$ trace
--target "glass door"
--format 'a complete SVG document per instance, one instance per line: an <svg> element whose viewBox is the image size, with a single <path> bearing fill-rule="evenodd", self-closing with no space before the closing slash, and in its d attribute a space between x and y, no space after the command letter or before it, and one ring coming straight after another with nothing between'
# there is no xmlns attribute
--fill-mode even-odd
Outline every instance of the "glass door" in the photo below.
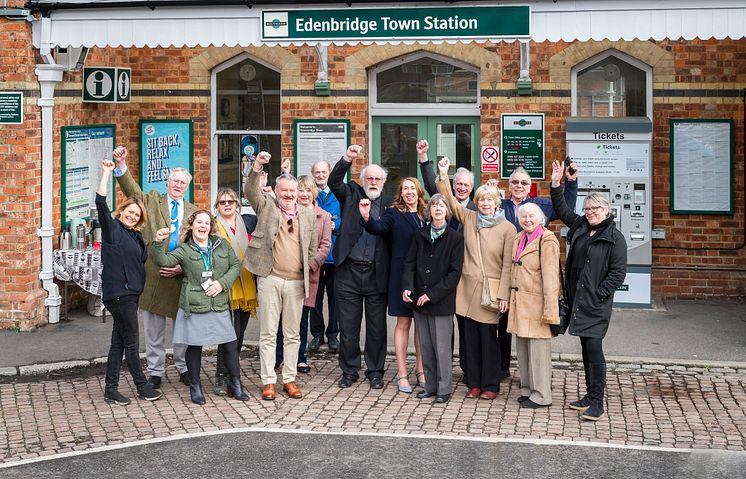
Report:
<svg viewBox="0 0 746 479"><path fill-rule="evenodd" d="M373 117L372 162L382 165L388 170L388 177L384 190L388 194L394 194L402 178L410 176L421 179L415 145L419 139L426 139L430 145L429 158L435 163L446 155L451 161L450 178L460 166L475 172L475 182L479 181L478 161L479 149L479 117L420 117Z"/></svg>

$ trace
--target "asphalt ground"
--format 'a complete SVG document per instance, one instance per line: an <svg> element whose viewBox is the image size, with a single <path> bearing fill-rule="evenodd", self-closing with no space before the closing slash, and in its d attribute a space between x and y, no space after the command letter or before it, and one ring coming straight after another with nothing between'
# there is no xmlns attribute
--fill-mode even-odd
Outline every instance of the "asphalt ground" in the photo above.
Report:
<svg viewBox="0 0 746 479"><path fill-rule="evenodd" d="M439 437L344 434L244 430L240 431L191 435L96 449L14 464L0 465L0 476L7 478L112 477L179 477L183 478L244 477L282 478L293 477L357 478L380 477L535 477L545 479L618 478L637 479L730 478L742 477L746 467L746 453L714 450L676 450L656 448L605 446L547 441L478 440L453 437Z"/></svg>

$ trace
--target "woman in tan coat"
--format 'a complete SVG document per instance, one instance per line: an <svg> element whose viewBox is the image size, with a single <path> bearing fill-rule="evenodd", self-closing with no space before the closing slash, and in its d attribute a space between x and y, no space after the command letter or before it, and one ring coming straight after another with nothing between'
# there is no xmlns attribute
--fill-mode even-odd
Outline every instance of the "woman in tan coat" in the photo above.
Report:
<svg viewBox="0 0 746 479"><path fill-rule="evenodd" d="M552 335L548 324L559 324L558 304L560 287L559 270L559 243L553 232L544 229L546 218L540 207L532 203L526 203L518 209L519 222L523 230L515 239L512 250L511 295L507 330L516 336L516 348L521 385L521 395L518 400L522 408L536 408L549 406L552 402L551 383L551 341Z"/></svg>
<svg viewBox="0 0 746 479"><path fill-rule="evenodd" d="M472 211L462 206L453 196L448 179L449 159L444 158L438 162L439 176L435 179L438 192L444 196L455 218L463 225L464 245L464 259L461 277L456 291L456 314L463 318L466 350L458 353L466 356L466 368L464 372L468 389L466 397L492 400L497 396L501 374L499 345L497 337L497 328L500 312L489 310L481 306L484 276L483 271L490 277L498 292L497 296L500 301L500 309L503 314L508 308L510 272L510 254L516 231L512 224L505 220L504 213L498 207L500 200L498 190L491 186L483 185L477 189L474 200L478 210Z"/></svg>

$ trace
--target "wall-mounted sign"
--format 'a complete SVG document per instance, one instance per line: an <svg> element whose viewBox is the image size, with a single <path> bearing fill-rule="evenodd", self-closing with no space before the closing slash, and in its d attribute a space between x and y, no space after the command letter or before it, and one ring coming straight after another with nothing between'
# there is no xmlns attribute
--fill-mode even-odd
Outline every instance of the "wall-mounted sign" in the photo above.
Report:
<svg viewBox="0 0 746 479"><path fill-rule="evenodd" d="M501 145L502 159L501 178L508 178L514 169L518 167L524 167L532 179L544 179L545 175L544 160L544 113L537 114L501 114Z"/></svg>
<svg viewBox="0 0 746 479"><path fill-rule="evenodd" d="M131 87L131 68L107 67L84 67L83 80L83 102L96 103L125 103L130 101Z"/></svg>
<svg viewBox="0 0 746 479"><path fill-rule="evenodd" d="M0 92L0 124L23 124L23 92Z"/></svg>
<svg viewBox="0 0 746 479"><path fill-rule="evenodd" d="M499 148L495 146L481 146L481 173L497 173L500 171L499 154Z"/></svg>
<svg viewBox="0 0 746 479"><path fill-rule="evenodd" d="M87 219L90 214L90 209L95 203L95 193L100 180L101 168L101 161L105 159L111 159L115 143L115 125L92 125L90 126L70 126L61 128L61 166L62 176L61 215L63 223L67 224L73 219ZM111 190L107 196L107 203L111 209L114 205L114 184L112 180Z"/></svg>
<svg viewBox="0 0 746 479"><path fill-rule="evenodd" d="M326 160L333 167L345 153L349 145L350 137L350 120L294 120L295 171L298 176L309 174L314 163L320 160Z"/></svg>
<svg viewBox="0 0 746 479"><path fill-rule="evenodd" d="M167 191L167 181L171 170L178 167L185 168L193 175L193 125L191 120L140 120L139 127L140 174L139 179L140 187L145 194L153 189L164 195ZM193 195L193 183L191 183L184 197L191 202Z"/></svg>
<svg viewBox="0 0 746 479"><path fill-rule="evenodd" d="M442 7L408 8L345 9L262 11L262 39L266 41L312 41L387 39L434 39L456 38L460 39L509 38L530 38L530 6L491 6L487 7Z"/></svg>

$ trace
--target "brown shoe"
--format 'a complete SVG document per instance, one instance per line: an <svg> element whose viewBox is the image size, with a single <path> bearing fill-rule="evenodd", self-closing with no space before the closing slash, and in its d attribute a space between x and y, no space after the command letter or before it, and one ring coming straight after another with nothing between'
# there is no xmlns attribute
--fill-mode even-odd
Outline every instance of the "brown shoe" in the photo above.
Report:
<svg viewBox="0 0 746 479"><path fill-rule="evenodd" d="M288 394L289 398L298 399L302 398L302 393L300 389L295 382L284 383L283 387L284 391Z"/></svg>
<svg viewBox="0 0 746 479"><path fill-rule="evenodd" d="M265 400L274 400L276 395L275 388L275 384L268 384L263 386L262 393L262 399Z"/></svg>

